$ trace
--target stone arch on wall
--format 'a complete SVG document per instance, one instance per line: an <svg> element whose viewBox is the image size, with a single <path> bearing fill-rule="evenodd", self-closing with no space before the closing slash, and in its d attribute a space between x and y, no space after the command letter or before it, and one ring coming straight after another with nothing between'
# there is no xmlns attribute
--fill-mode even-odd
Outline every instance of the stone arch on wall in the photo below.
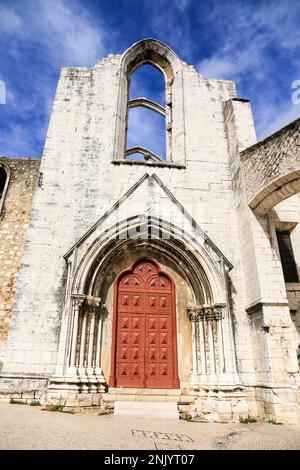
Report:
<svg viewBox="0 0 300 470"><path fill-rule="evenodd" d="M264 187L249 202L249 206L253 209L256 214L263 216L267 214L271 209L281 202L290 197L300 192L300 170L296 170L285 174L282 176L270 182Z"/></svg>
<svg viewBox="0 0 300 470"><path fill-rule="evenodd" d="M181 62L173 51L165 44L157 40L151 39L145 39L136 43L121 55L119 71L119 83L117 101L117 107L114 146L114 160L123 161L126 157L126 135L128 110L133 107L138 106L144 106L152 110L165 117L166 121L167 143L167 150L166 161L183 164L185 152L184 112L183 85ZM130 104L129 95L130 76L136 69L145 64L150 64L159 70L164 75L166 90L166 107L163 108L150 100L133 100Z"/></svg>
<svg viewBox="0 0 300 470"><path fill-rule="evenodd" d="M94 240L77 264L72 283L72 292L90 295L101 295L96 279L105 277L109 268L111 260L119 256L125 251L142 246L146 246L171 259L179 266L188 280L194 293L194 302L200 304L204 303L208 304L225 302L226 292L223 267L215 261L208 248L202 243L180 229L166 221L152 217L146 223L139 215L119 223L106 230L102 236ZM144 227L155 236L149 238ZM170 228L173 233L170 237Z"/></svg>
<svg viewBox="0 0 300 470"><path fill-rule="evenodd" d="M176 313L187 334L182 336L190 337L189 344L184 346L190 356L192 372L189 376L189 383L199 387L199 383L214 386L221 383L233 385L239 382L236 371L235 358L230 309L226 281L226 268L220 259L216 259L207 247L194 238L173 226L170 233L170 224L154 217L151 221L151 226L154 232L159 233L160 237L142 238L141 218L137 216L112 226L91 242L79 258L77 253L74 258L69 260L70 266L65 308L62 323L57 374L74 378L81 390L98 391L104 390L108 372L104 374L102 365L103 359L103 343L110 344L111 337L104 338L103 331L112 331L104 326L112 319L112 304L109 295L119 272L140 256L150 256L162 264L163 268L176 276L179 294L181 286L185 301L180 303L180 295L177 295L177 309L180 304L180 313ZM137 235L128 238L128 229Z"/></svg>
<svg viewBox="0 0 300 470"><path fill-rule="evenodd" d="M300 119L298 119L282 129L276 132L262 141L255 144L241 152L240 156L241 160L241 167L243 175L248 204L251 209L259 216L265 216L271 209L282 201L300 192L300 158L299 147L300 139L299 135L300 129Z"/></svg>
<svg viewBox="0 0 300 470"><path fill-rule="evenodd" d="M124 52L121 58L121 66L127 74L131 74L136 68L145 63L150 63L154 66L160 69L165 76L167 82L171 82L174 78L174 76L180 68L180 61L174 51L164 43L158 40L150 38L146 38L134 44Z"/></svg>
<svg viewBox="0 0 300 470"><path fill-rule="evenodd" d="M188 382L188 376L192 361L190 348L191 340L190 321L187 315L186 308L187 303L194 305L195 295L191 283L191 275L189 279L185 269L179 265L178 253L176 260L165 245L157 240L150 241L136 240L124 240L115 247L113 243L106 246L100 256L102 263L96 260L91 266L89 273L84 284L84 291L89 292L101 299L102 304L105 305L104 310L103 338L102 365L105 379L109 378L111 362L111 345L113 341L113 329L112 324L115 305L114 300L114 290L116 281L119 274L138 259L145 257L150 258L155 262L160 264L161 268L175 279L176 289L175 288L176 304L177 331L180 337L178 341L179 351L188 350L183 358L183 354L179 354L180 359L181 378L183 378L183 382ZM203 300L203 295L199 288L197 296Z"/></svg>

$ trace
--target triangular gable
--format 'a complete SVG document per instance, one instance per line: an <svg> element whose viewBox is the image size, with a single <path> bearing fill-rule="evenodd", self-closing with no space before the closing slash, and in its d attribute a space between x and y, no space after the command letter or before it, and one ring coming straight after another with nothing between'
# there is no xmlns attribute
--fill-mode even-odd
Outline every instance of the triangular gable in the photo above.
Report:
<svg viewBox="0 0 300 470"><path fill-rule="evenodd" d="M144 214L156 217L162 217L163 219L171 222L172 217L180 217L185 229L190 226L194 232L206 242L219 258L223 259L229 270L233 267L221 251L201 228L188 212L156 174L150 175L146 173L99 219L95 223L82 237L81 236L64 257L67 259L76 247L78 248L101 226L107 225L108 219L113 219L116 224L116 216L117 212L126 214L127 218L133 217L139 214ZM146 195L142 185L148 184Z"/></svg>

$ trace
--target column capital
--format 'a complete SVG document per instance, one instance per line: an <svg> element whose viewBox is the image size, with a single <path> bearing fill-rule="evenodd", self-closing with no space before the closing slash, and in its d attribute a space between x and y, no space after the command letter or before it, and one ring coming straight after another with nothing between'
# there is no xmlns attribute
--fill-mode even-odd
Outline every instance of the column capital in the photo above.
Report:
<svg viewBox="0 0 300 470"><path fill-rule="evenodd" d="M80 308L82 307L86 312L93 313L101 313L104 307L104 306L101 302L101 298L84 294L71 294L71 296L72 302L74 307Z"/></svg>
<svg viewBox="0 0 300 470"><path fill-rule="evenodd" d="M223 309L225 308L226 304L214 304L212 305L204 304L202 305L187 306L187 314L189 318L192 322L199 321L222 320L224 317Z"/></svg>
<svg viewBox="0 0 300 470"><path fill-rule="evenodd" d="M90 313L96 313L100 314L102 311L104 306L101 303L101 298L99 297L89 296L87 295L84 302L84 310Z"/></svg>
<svg viewBox="0 0 300 470"><path fill-rule="evenodd" d="M81 294L71 294L71 298L73 306L79 308L80 308L85 300L86 296L87 295Z"/></svg>
<svg viewBox="0 0 300 470"><path fill-rule="evenodd" d="M198 317L199 313L198 312L195 308L196 307L187 307L187 313L189 318L191 322L195 322L198 321Z"/></svg>

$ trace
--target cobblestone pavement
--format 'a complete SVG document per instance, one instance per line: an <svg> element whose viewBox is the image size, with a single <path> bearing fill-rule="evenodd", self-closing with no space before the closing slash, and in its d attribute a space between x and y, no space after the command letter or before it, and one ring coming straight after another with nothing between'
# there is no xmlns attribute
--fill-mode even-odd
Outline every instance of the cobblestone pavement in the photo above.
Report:
<svg viewBox="0 0 300 470"><path fill-rule="evenodd" d="M100 416L42 411L40 407L31 407L27 405L0 403L0 449L101 449L110 450L125 449L170 450L174 449L191 450L196 449L200 450L213 449L218 450L237 449L280 449L293 450L300 449L300 427L264 423L238 424L210 424L158 419L132 418L109 415Z"/></svg>

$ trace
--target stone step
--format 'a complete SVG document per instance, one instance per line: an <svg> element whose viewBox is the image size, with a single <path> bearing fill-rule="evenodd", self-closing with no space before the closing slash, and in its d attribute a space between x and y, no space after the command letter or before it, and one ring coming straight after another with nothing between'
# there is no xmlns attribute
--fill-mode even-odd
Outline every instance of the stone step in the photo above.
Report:
<svg viewBox="0 0 300 470"><path fill-rule="evenodd" d="M141 402L162 402L189 403L193 401L194 397L187 395L181 395L181 391L176 389L150 389L118 388L110 388L108 392L103 395L103 401L107 403L112 403L116 401L128 401L132 402L136 401Z"/></svg>
<svg viewBox="0 0 300 470"><path fill-rule="evenodd" d="M130 395L131 394L152 395L170 395L174 396L175 395L180 396L181 394L181 390L179 389L171 389L155 388L157 389L151 388L135 388L115 387L110 387L108 391L109 393L116 394L126 394Z"/></svg>
<svg viewBox="0 0 300 470"><path fill-rule="evenodd" d="M114 414L121 416L132 416L139 417L158 418L179 419L179 412L177 407L177 403L173 402L152 402L130 401L120 401L116 400L114 406Z"/></svg>
<svg viewBox="0 0 300 470"><path fill-rule="evenodd" d="M108 394L103 395L103 400L104 402L127 401L133 402L137 401L142 402L173 402L178 403L176 402L181 401L181 397L177 396L165 395L156 395L152 396L152 395L133 394L129 395L125 394L120 395L120 394L117 395L108 393Z"/></svg>

